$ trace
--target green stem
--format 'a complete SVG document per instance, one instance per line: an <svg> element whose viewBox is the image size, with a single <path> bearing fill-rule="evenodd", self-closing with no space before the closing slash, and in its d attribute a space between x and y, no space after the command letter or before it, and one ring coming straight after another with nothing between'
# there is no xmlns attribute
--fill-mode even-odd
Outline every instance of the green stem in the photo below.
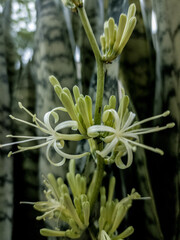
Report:
<svg viewBox="0 0 180 240"><path fill-rule="evenodd" d="M96 99L95 107L94 124L96 125L100 125L101 123L101 119L102 105L103 101L104 85L104 75L105 75L104 71L103 62L101 61L97 61L97 82Z"/></svg>
<svg viewBox="0 0 180 240"><path fill-rule="evenodd" d="M99 48L94 35L90 24L85 10L84 7L82 7L77 9L83 26L85 30L86 34L88 38L94 54L95 56L97 67L97 82L96 99L95 108L94 123L95 125L100 124L101 124L101 115L103 98L104 88L104 74L105 76L104 70L104 66ZM98 196L99 192L101 186L104 173L104 160L101 156L97 155L97 167L95 172L91 183L89 189L90 194L89 195L89 199L91 208L91 210ZM103 145L102 140L98 139L96 140L97 146L97 150L101 151L103 149Z"/></svg>
<svg viewBox="0 0 180 240"><path fill-rule="evenodd" d="M96 169L95 171L88 190L88 196L90 204L91 209L92 211L92 209L100 191L100 188L102 184L102 180L104 175L104 159L99 155L97 155L97 164ZM100 140L98 145L98 142L97 145L97 149L99 149L101 151L103 147L103 144Z"/></svg>
<svg viewBox="0 0 180 240"><path fill-rule="evenodd" d="M85 31L88 38L93 51L96 59L98 61L100 58L101 60L101 54L96 40L90 24L85 10L84 7L80 7L82 8L78 8L78 12L83 26Z"/></svg>
<svg viewBox="0 0 180 240"><path fill-rule="evenodd" d="M94 35L90 24L85 10L83 6L82 8L78 8L78 12L82 23L88 38L94 54L96 59L97 69L97 83L96 100L95 107L94 124L96 125L101 123L101 115L103 98L104 86L104 65L102 60L100 51Z"/></svg>

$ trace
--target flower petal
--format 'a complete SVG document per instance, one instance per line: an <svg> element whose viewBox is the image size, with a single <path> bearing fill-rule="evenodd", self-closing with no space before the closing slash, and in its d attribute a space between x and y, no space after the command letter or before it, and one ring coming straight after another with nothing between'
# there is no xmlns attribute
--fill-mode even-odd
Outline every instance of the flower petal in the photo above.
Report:
<svg viewBox="0 0 180 240"><path fill-rule="evenodd" d="M78 129L78 125L77 121L68 120L70 121L66 121L62 122L56 126L54 130L57 131L61 130L62 129L70 127L74 130L77 130Z"/></svg>
<svg viewBox="0 0 180 240"><path fill-rule="evenodd" d="M101 151L96 151L96 153L100 155L100 156L104 158L105 157L109 154L116 145L118 143L118 139L116 136L112 141L111 143L107 144L106 144L105 148Z"/></svg>
<svg viewBox="0 0 180 240"><path fill-rule="evenodd" d="M61 166L65 163L66 159L64 157L63 160L59 161L61 162L55 163L51 160L49 156L49 152L50 148L54 142L54 140L50 142L47 147L46 151L46 155L47 159L52 165L57 166Z"/></svg>
<svg viewBox="0 0 180 240"><path fill-rule="evenodd" d="M50 118L50 116L53 111L54 110L47 112L44 116L44 122L48 130L52 133L54 132L53 128L52 128L49 120Z"/></svg>
<svg viewBox="0 0 180 240"><path fill-rule="evenodd" d="M127 139L122 139L121 137L120 141L125 145L127 152L128 157L127 162L127 164L124 164L121 159L122 158L118 158L118 156L115 160L116 165L121 169L125 169L129 167L132 163L133 159L132 147L131 146L126 140Z"/></svg>
<svg viewBox="0 0 180 240"><path fill-rule="evenodd" d="M118 129L119 131L118 127L119 129L120 119L118 113L113 109L109 109L107 110L102 114L107 114L105 113L109 112L113 115L115 122L115 129Z"/></svg>
<svg viewBox="0 0 180 240"><path fill-rule="evenodd" d="M69 159L78 159L83 157L89 154L90 153L86 152L82 154L73 155L65 153L59 149L56 142L55 141L53 145L56 152L63 157Z"/></svg>
<svg viewBox="0 0 180 240"><path fill-rule="evenodd" d="M89 127L87 131L88 136L93 137L97 137L99 135L98 132L107 132L114 133L116 132L114 128L108 126L98 125L94 125L90 127Z"/></svg>
<svg viewBox="0 0 180 240"><path fill-rule="evenodd" d="M126 128L130 126L134 119L136 115L134 113L130 112L129 115L129 116L123 127L122 126L121 130L125 130Z"/></svg>

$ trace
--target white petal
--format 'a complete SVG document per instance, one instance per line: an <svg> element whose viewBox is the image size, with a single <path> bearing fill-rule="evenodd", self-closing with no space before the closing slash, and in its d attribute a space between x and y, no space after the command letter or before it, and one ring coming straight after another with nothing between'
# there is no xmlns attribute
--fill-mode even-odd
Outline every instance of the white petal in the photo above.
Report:
<svg viewBox="0 0 180 240"><path fill-rule="evenodd" d="M122 139L121 137L120 141L124 144L127 151L127 155L128 157L126 166L122 161L121 158L117 159L115 159L115 161L118 167L122 169L126 169L127 168L132 164L133 158L132 148L130 144L125 140L127 139Z"/></svg>
<svg viewBox="0 0 180 240"><path fill-rule="evenodd" d="M127 120L121 130L125 130L126 128L130 126L134 119L136 115L133 113L131 111Z"/></svg>
<svg viewBox="0 0 180 240"><path fill-rule="evenodd" d="M78 125L77 121L68 120L70 121L66 121L62 122L56 126L54 130L57 131L61 130L62 129L70 127L74 130L77 130L78 126Z"/></svg>
<svg viewBox="0 0 180 240"><path fill-rule="evenodd" d="M89 127L87 131L88 136L93 137L100 135L97 133L99 132L107 132L114 133L117 131L113 128L108 126L100 125L94 125L90 127Z"/></svg>
<svg viewBox="0 0 180 240"><path fill-rule="evenodd" d="M118 143L118 139L116 136L112 141L111 143L107 144L106 144L105 148L101 151L96 151L97 153L98 154L104 158L105 157L109 154L116 145Z"/></svg>
<svg viewBox="0 0 180 240"><path fill-rule="evenodd" d="M47 159L52 165L57 166L61 166L65 163L66 159L64 157L63 160L59 161L61 162L55 163L51 160L49 156L49 152L50 148L54 142L55 141L53 141L49 143L46 150L46 155Z"/></svg>
<svg viewBox="0 0 180 240"><path fill-rule="evenodd" d="M52 112L52 111L47 112L44 116L44 122L47 128L51 133L54 132L54 131L50 124L50 119L49 121L50 117L50 116Z"/></svg>
<svg viewBox="0 0 180 240"><path fill-rule="evenodd" d="M68 159L78 159L83 157L89 154L88 152L82 153L84 154L73 155L65 153L59 149L56 142L55 141L53 145L55 150L60 156L61 156Z"/></svg>
<svg viewBox="0 0 180 240"><path fill-rule="evenodd" d="M115 128L119 130L118 127L119 129L120 119L118 113L113 109L108 109L110 110L107 110L103 113L106 114L104 113L109 112L113 115L115 122Z"/></svg>

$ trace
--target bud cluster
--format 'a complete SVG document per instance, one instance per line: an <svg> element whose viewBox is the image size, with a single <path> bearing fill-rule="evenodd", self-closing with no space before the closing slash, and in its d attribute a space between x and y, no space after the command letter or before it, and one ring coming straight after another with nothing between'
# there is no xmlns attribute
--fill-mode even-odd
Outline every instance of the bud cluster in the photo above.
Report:
<svg viewBox="0 0 180 240"><path fill-rule="evenodd" d="M109 20L104 23L104 33L100 37L101 46L102 50L102 60L107 63L111 62L120 55L125 46L129 39L135 27L136 23L136 19L135 15L136 9L135 4L131 4L128 10L127 17L125 14L121 14L119 19L119 23L117 27L113 18L109 18Z"/></svg>
<svg viewBox="0 0 180 240"><path fill-rule="evenodd" d="M75 103L74 104L73 98L70 91L67 87L63 88L61 86L59 82L54 76L50 76L50 81L53 86L56 93L59 98L64 106L71 119L77 121L78 125L78 130L79 130L81 134L86 135L87 131L88 128L93 125L92 110L92 101L91 97L87 95L83 96L80 92L79 88L76 86L73 87L73 93L75 101Z"/></svg>
<svg viewBox="0 0 180 240"><path fill-rule="evenodd" d="M56 220L58 224L60 220L68 224L69 228L65 231L61 231L58 225L55 230L48 229L44 228L40 231L43 236L50 236L63 237L76 238L80 237L83 231L88 227L89 223L90 209L90 205L86 193L86 178L77 173L75 176L75 161L71 159L69 166L69 173L67 173L67 178L71 191L73 195L73 201L72 201L69 190L67 186L61 177L56 180L53 174L48 174L47 179L44 180L44 183L47 189L44 192L47 201L42 201L34 203L34 208L39 211L44 212L42 216L37 217L37 220L41 220L51 219Z"/></svg>
<svg viewBox="0 0 180 240"><path fill-rule="evenodd" d="M115 178L111 177L109 184L109 188L108 197L106 200L106 192L105 187L101 187L100 193L101 195L101 206L100 210L99 227L99 232L98 239L102 240L105 239L110 239L114 240L123 239L131 235L134 231L133 227L131 226L125 229L122 233L118 234L117 230L122 221L127 213L128 209L131 207L133 199L139 199L140 195L136 192L135 193L135 189L132 189L131 194L126 197L120 201L118 199L112 200L113 199L115 184Z"/></svg>

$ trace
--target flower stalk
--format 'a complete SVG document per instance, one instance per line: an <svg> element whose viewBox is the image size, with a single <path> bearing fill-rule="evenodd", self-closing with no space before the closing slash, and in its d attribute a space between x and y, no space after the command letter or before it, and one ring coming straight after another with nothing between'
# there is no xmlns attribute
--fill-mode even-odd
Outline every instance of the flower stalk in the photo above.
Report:
<svg viewBox="0 0 180 240"><path fill-rule="evenodd" d="M91 46L96 60L97 68L97 83L96 98L95 107L94 120L94 124L100 124L101 122L101 117L102 107L104 88L104 77L105 79L104 65L98 45L93 32L90 24L84 7L82 7L77 9L83 26L90 43ZM91 194L89 194L90 202L91 210L97 198L102 181L104 172L104 161L102 157L101 156L97 156L97 168L93 178L89 192L91 192ZM96 142L97 150L101 151L103 148L103 144L101 140L97 138Z"/></svg>

